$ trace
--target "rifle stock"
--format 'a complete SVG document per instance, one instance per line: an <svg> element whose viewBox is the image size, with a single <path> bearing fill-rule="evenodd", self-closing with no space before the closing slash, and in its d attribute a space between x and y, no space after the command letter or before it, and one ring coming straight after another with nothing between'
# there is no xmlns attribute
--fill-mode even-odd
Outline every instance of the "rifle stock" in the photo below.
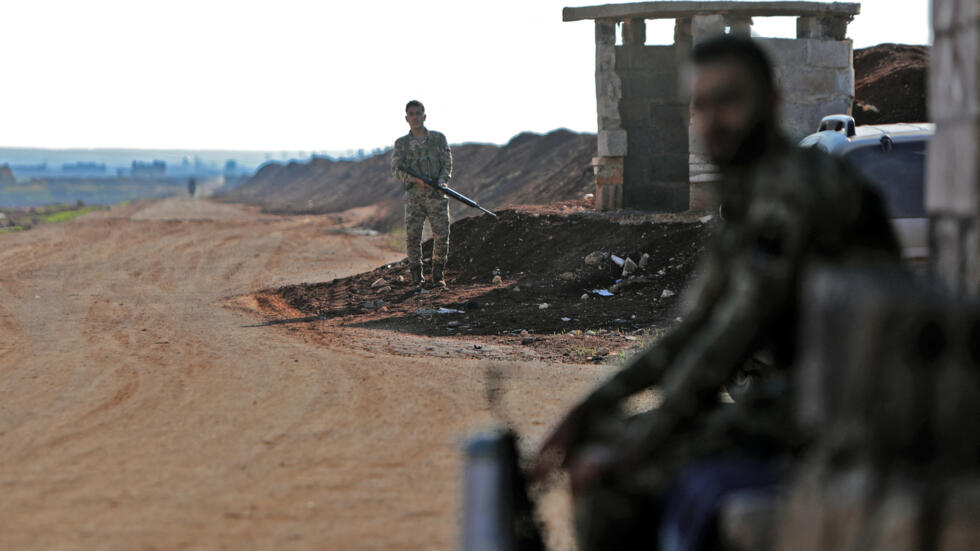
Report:
<svg viewBox="0 0 980 551"><path fill-rule="evenodd" d="M496 214L484 208L471 199L446 186L440 186L437 180L426 176L410 168L400 164L397 169L409 175L420 179L431 187L447 196L463 203L470 207L478 209L496 218Z"/></svg>

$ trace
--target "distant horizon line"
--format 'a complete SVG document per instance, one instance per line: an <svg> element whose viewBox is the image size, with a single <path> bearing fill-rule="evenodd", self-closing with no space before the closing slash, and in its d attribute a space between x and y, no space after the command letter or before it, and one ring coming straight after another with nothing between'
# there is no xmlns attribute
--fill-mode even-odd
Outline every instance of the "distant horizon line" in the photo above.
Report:
<svg viewBox="0 0 980 551"><path fill-rule="evenodd" d="M336 154L344 154L361 150L368 152L377 149L387 149L393 146L390 142L383 146L348 148L336 150L328 149L237 149L217 147L201 148L175 147L108 146L71 146L67 147L8 145L0 144L0 150L33 150L56 151L158 151L169 152L213 152L217 153L230 152L261 153L301 153L320 154L325 153L329 155ZM526 134L546 135L556 132L565 131L577 134L596 134L596 131L579 131L564 127L559 127L543 132L526 130L514 134L504 142L498 143L486 140L466 140L454 143L453 145L468 145L472 144L505 145L517 137Z"/></svg>
<svg viewBox="0 0 980 551"><path fill-rule="evenodd" d="M56 151L150 151L173 152L214 152L218 153L229 152L262 153L274 152L278 153L305 152L311 153L336 152L344 153L367 148L352 148L341 150L286 149L257 149L207 148L169 147L112 146L99 146L89 147L81 146L59 147L30 145L26 146L17 145L17 146L0 145L0 150L33 150Z"/></svg>

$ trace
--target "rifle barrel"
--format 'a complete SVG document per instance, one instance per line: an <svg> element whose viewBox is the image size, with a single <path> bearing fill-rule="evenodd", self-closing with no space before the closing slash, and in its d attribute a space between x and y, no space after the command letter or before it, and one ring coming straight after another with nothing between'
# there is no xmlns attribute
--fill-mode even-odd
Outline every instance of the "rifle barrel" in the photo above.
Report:
<svg viewBox="0 0 980 551"><path fill-rule="evenodd" d="M405 173L422 180L427 184L445 195L463 203L470 207L478 209L496 218L496 214L484 208L474 201L447 186L439 186L437 180L426 176L411 169L403 165L399 165L398 169Z"/></svg>

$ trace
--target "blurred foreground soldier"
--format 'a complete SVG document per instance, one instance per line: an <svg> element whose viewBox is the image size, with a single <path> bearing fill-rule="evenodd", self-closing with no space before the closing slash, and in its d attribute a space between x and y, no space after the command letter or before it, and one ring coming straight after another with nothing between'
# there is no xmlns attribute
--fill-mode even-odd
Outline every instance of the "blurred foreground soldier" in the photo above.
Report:
<svg viewBox="0 0 980 551"><path fill-rule="evenodd" d="M701 549L714 547L713 507L727 491L768 486L780 482L780 461L802 445L792 426L788 371L794 363L800 274L810 262L898 261L899 249L879 197L842 163L814 150L802 150L790 144L777 127L777 95L767 57L751 39L725 36L698 45L693 52L692 121L698 137L721 170L722 223L705 251L698 279L688 291L687 309L679 326L632 360L573 409L545 441L532 467L532 476L539 482L560 465L569 470L575 504L579 549ZM766 357L765 375L734 404L721 403L718 396L748 360L759 355ZM656 384L663 398L656 410L629 417L621 411L625 399Z"/></svg>
<svg viewBox="0 0 980 551"><path fill-rule="evenodd" d="M413 285L418 286L423 283L421 242L424 222L428 218L433 236L432 269L432 287L445 287L444 272L448 254L450 223L448 198L419 178L409 175L397 168L401 165L438 181L439 186L447 185L452 173L452 156L446 137L441 133L429 130L423 125L426 118L423 103L412 99L406 106L406 120L410 127L410 133L396 140L391 161L392 174L405 186L405 214L407 253Z"/></svg>
<svg viewBox="0 0 980 551"><path fill-rule="evenodd" d="M188 192L191 197L195 197L196 187L196 182L195 178L190 178L188 181Z"/></svg>

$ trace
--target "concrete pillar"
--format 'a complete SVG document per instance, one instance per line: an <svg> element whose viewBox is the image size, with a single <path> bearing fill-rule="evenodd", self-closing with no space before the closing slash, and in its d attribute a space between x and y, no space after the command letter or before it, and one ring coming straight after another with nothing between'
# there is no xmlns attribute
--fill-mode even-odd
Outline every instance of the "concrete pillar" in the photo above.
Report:
<svg viewBox="0 0 980 551"><path fill-rule="evenodd" d="M927 173L926 204L930 217L930 252L933 272L955 292L972 296L980 295L980 4L975 0L933 0L934 45L931 54L929 91L930 113L937 126L930 148Z"/></svg>
<svg viewBox="0 0 980 551"><path fill-rule="evenodd" d="M726 20L726 26L730 27L730 34L747 37L751 37L751 32L752 18L727 17Z"/></svg>
<svg viewBox="0 0 980 551"><path fill-rule="evenodd" d="M847 26L852 18L843 16L802 16L797 19L797 38L808 38L834 40L844 40L846 37Z"/></svg>
<svg viewBox="0 0 980 551"><path fill-rule="evenodd" d="M688 138L689 146L689 180L690 184L689 203L689 210L705 210L713 208L716 204L717 190L717 183L720 177L717 167L711 163L703 146L699 141L693 126L689 126ZM697 15L692 18L691 28L692 44L696 44L724 33L726 24L725 16L718 14L712 15Z"/></svg>
<svg viewBox="0 0 980 551"><path fill-rule="evenodd" d="M623 157L609 157L601 156L593 158L592 163L594 171L596 184L595 203L597 210L604 211L621 209L623 205L623 187L624 161Z"/></svg>
<svg viewBox="0 0 980 551"><path fill-rule="evenodd" d="M629 19L623 23L622 36L623 46L643 46L646 41L645 30L646 24L644 19Z"/></svg>
<svg viewBox="0 0 980 551"><path fill-rule="evenodd" d="M674 41L675 46L679 47L686 47L684 53L687 54L692 42L692 18L679 18L675 20Z"/></svg>
<svg viewBox="0 0 980 551"><path fill-rule="evenodd" d="M595 25L596 55L596 87L598 126L597 143L597 157L593 162L596 181L596 206L601 210L617 209L622 207L623 158L627 153L627 134L623 128L619 109L622 96L622 81L616 70L615 21L596 20ZM631 24L630 39L636 39L637 26ZM644 25L643 20L639 20L641 29Z"/></svg>

